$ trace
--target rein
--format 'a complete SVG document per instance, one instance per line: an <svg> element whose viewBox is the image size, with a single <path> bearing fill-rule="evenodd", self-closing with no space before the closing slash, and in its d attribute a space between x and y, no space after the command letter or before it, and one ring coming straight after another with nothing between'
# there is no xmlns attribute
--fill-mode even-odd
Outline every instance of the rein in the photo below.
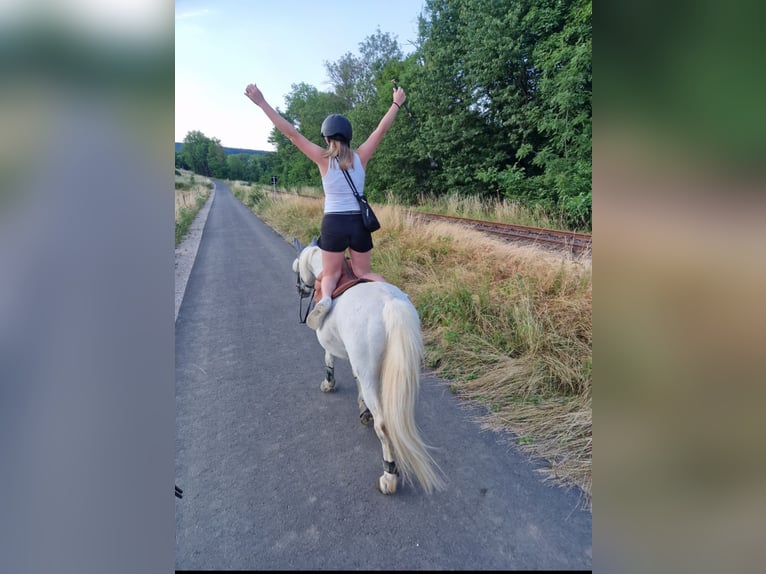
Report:
<svg viewBox="0 0 766 574"><path fill-rule="evenodd" d="M308 316L312 308L316 292L316 283L320 279L316 276L314 285L310 286L303 281L300 274L300 268L296 273L296 286L299 296L299 313L298 315L300 323L305 324ZM357 277L350 266L348 258L344 258L342 274L338 284L333 292L332 297L337 297L351 287L362 282L368 282L371 280ZM302 304L304 298L310 298L308 305L304 313Z"/></svg>
<svg viewBox="0 0 766 574"><path fill-rule="evenodd" d="M300 276L299 270L296 274L297 276L296 286L299 294L299 311L298 316L300 323L305 324L309 313L311 309L315 292L315 287L310 287L305 283L304 283ZM304 298L309 298L309 303L304 314L303 312L302 303Z"/></svg>
<svg viewBox="0 0 766 574"><path fill-rule="evenodd" d="M297 272L296 285L300 299L299 300L299 321L305 324L315 298L316 290L316 286L310 286L301 279L300 268ZM372 281L369 279L357 277L350 265L348 258L344 258L342 273L338 283L332 294L333 298L338 297L348 289L359 283ZM311 298L304 314L302 303L303 299L308 297ZM320 280L321 275L320 271L320 277L315 278L315 283Z"/></svg>

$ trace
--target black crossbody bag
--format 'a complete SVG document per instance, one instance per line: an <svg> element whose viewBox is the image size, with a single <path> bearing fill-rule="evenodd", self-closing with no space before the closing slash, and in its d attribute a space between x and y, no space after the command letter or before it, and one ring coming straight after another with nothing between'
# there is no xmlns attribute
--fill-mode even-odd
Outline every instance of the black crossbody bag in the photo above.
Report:
<svg viewBox="0 0 766 574"><path fill-rule="evenodd" d="M364 196L361 196L358 192L347 170L340 170L342 171L356 198L359 204L361 212L364 228L371 232L378 230L381 226L375 214Z"/></svg>

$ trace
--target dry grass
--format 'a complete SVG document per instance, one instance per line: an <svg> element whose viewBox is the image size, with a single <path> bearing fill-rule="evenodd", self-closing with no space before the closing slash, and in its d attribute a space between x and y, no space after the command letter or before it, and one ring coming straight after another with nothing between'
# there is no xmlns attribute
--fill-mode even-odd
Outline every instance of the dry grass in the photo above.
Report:
<svg viewBox="0 0 766 574"><path fill-rule="evenodd" d="M207 199L213 186L212 182L209 178L197 175L187 170L176 170L175 183L175 198L174 202L175 208L174 212L176 233L176 245L186 232L192 221Z"/></svg>
<svg viewBox="0 0 766 574"><path fill-rule="evenodd" d="M487 407L480 423L487 428L509 431L508 438L533 456L549 461L543 472L546 478L562 485L576 485L582 489L586 503L590 505L592 446L591 372L592 356L592 263L530 247L505 243L473 230L443 222L418 222L398 205L374 205L383 228L374 234L373 268L408 293L420 312L426 344L425 366L449 382L452 392ZM309 199L279 196L259 204L258 214L289 240L296 236L305 244L318 233L323 203Z"/></svg>
<svg viewBox="0 0 766 574"><path fill-rule="evenodd" d="M475 219L480 219L500 222L542 227L555 229L564 228L562 224L552 219L541 207L529 208L517 202L501 199L486 200L475 196L466 197L454 195L449 195L436 198L422 196L419 200L417 210L434 213L443 214Z"/></svg>
<svg viewBox="0 0 766 574"><path fill-rule="evenodd" d="M178 220L181 209L193 209L197 203L197 199L202 196L206 199L212 186L210 178L194 174L187 170L177 170L181 175L175 174L176 187L175 192L175 219Z"/></svg>
<svg viewBox="0 0 766 574"><path fill-rule="evenodd" d="M323 199L323 193L321 188L312 187L306 186L292 186L285 189L281 189L278 185L277 187L277 191L289 193L305 197L311 197L319 199Z"/></svg>
<svg viewBox="0 0 766 574"><path fill-rule="evenodd" d="M175 194L175 219L178 220L181 210L193 208L196 202L196 198L200 192L196 189L176 189Z"/></svg>

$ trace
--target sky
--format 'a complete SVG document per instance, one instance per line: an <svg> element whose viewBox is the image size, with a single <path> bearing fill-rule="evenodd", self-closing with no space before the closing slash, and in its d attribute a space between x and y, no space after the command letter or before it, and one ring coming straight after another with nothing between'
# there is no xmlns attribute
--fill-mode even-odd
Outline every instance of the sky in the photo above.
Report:
<svg viewBox="0 0 766 574"><path fill-rule="evenodd" d="M274 150L268 139L273 126L263 112L243 94L248 83L256 83L272 107L285 109L284 97L291 92L291 84L306 83L322 91L330 91L325 62L335 62L348 52L359 56L359 44L379 30L394 37L405 54L412 53L417 35L417 19L424 7L424 0L335 0L329 3L310 0L175 0L175 142L182 142L189 131L198 130L210 138L218 138L224 147L264 150Z"/></svg>

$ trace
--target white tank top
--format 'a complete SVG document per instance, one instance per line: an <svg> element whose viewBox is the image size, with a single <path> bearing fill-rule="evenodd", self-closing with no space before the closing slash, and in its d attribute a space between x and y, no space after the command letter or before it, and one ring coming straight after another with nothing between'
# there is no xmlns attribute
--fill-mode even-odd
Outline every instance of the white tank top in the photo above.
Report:
<svg viewBox="0 0 766 574"><path fill-rule="evenodd" d="M324 213L332 213L352 211L359 211L359 205L343 173L339 168L337 160L333 158L328 158L329 164L327 174L321 179L325 196L324 207ZM354 152L354 167L348 171L360 195L364 195L365 171L356 152Z"/></svg>

